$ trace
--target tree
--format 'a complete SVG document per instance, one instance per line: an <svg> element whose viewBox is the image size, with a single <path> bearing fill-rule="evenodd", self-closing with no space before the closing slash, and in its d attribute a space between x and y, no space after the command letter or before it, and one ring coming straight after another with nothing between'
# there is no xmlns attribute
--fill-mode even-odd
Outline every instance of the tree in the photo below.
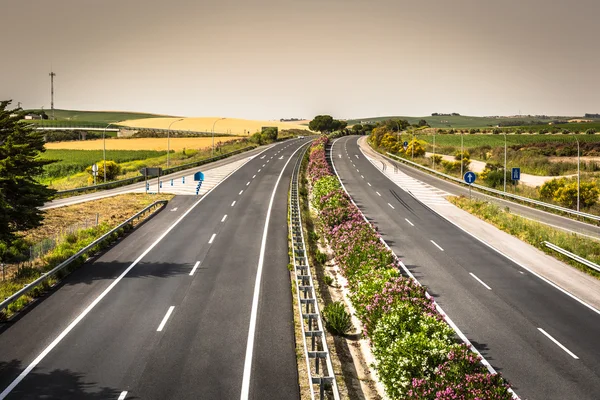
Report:
<svg viewBox="0 0 600 400"><path fill-rule="evenodd" d="M39 226L43 219L43 212L38 209L56 192L36 182L34 178L43 172L43 166L52 162L38 159L39 152L45 152L43 133L34 129L30 125L18 122L22 117L22 111L15 114L15 110L8 110L11 101L1 101L0 106L0 210L0 242L4 242L2 247L9 247L17 238L17 232L23 231Z"/></svg>
<svg viewBox="0 0 600 400"><path fill-rule="evenodd" d="M425 119L420 119L418 123L418 126L421 127L425 126L429 126L429 125Z"/></svg>

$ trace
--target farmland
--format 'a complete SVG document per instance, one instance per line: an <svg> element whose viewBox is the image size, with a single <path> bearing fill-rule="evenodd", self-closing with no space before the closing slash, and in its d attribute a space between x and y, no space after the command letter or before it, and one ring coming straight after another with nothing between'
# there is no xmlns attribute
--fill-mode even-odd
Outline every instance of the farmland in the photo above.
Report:
<svg viewBox="0 0 600 400"><path fill-rule="evenodd" d="M55 160L57 161L44 167L44 178L56 178L63 177L82 172L90 165L103 159L103 150L76 150L54 149L50 149L45 152L40 154L40 158L46 160ZM107 154L113 162L122 163L138 160L142 160L159 157L166 154L166 151L141 150L114 150Z"/></svg>
<svg viewBox="0 0 600 400"><path fill-rule="evenodd" d="M526 116L510 118L506 117L496 117L458 116L430 116L419 117L395 116L365 118L348 120L348 125L363 123L375 123L391 119L401 119L406 120L411 124L416 124L423 118L433 128L456 128L460 129L469 128L491 128L500 125L505 125L504 129L508 129L513 131L518 128L527 131L531 130L536 132L542 129L556 128L561 129L578 130L582 132L590 128L593 128L600 131L600 119L593 122L571 123L552 125L547 125L552 119L544 120L540 120L539 123L531 124L527 124L511 127L505 126L512 123L527 122L532 120L539 121L535 118Z"/></svg>
<svg viewBox="0 0 600 400"><path fill-rule="evenodd" d="M167 151L167 138L130 138L128 139L106 139L106 151L121 150L142 150ZM103 150L103 140L99 139L97 140L74 141L46 143L46 149L52 149L85 150ZM197 138L170 138L170 149L173 151L181 151L184 149L199 149L208 147L212 145L212 138L208 137L201 137ZM215 137L215 145L228 141L243 138L241 137L231 137Z"/></svg>
<svg viewBox="0 0 600 400"><path fill-rule="evenodd" d="M508 146L515 145L527 145L539 143L569 143L576 144L576 139L583 143L600 143L600 135L539 135L521 134L523 135L508 134L506 138ZM463 144L465 148L484 146L492 146L490 147L504 146L504 135L484 134L463 134ZM447 146L460 147L461 143L461 134L436 134L435 137L436 146ZM418 138L426 141L431 144L433 143L433 134L423 135L416 134ZM402 135L406 138L410 137L407 135Z"/></svg>
<svg viewBox="0 0 600 400"><path fill-rule="evenodd" d="M44 167L45 173L37 178L42 183L57 190L66 190L91 185L91 177L84 169L103 159L102 140L92 141L79 141L46 143L47 151L40 156L45 159L62 160ZM116 179L123 179L138 176L140 168L149 167L166 167L166 138L156 139L143 139L107 139L106 159L117 162L121 171ZM186 163L196 162L211 157L211 138L173 138L171 142L170 167ZM233 137L215 138L215 154L222 154L240 149L250 145L248 140L237 140Z"/></svg>
<svg viewBox="0 0 600 400"><path fill-rule="evenodd" d="M140 119L120 122L119 125L131 127L151 129L167 129L170 125L173 130L183 131L212 132L213 123L216 132L241 135L254 133L261 130L262 127L277 127L281 130L290 129L307 129L306 125L274 121L249 120L243 119L228 118L220 120L218 117L203 117L199 118L186 118L178 122L176 118L162 118Z"/></svg>
<svg viewBox="0 0 600 400"><path fill-rule="evenodd" d="M54 112L56 120L31 121L36 123L51 124L63 121L74 122L81 124L101 124L105 125L109 123L113 123L126 120L145 119L161 117L165 117L164 115L160 115L145 113L111 111L87 111L69 110L55 109ZM39 113L41 110L28 110L33 113ZM49 110L45 110L49 117L51 112Z"/></svg>

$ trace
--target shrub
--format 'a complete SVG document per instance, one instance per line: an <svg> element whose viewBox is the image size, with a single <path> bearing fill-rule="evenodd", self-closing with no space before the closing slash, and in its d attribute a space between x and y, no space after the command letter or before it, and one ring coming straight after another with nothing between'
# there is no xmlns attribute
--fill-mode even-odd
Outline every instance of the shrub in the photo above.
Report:
<svg viewBox="0 0 600 400"><path fill-rule="evenodd" d="M585 131L586 134L590 134L591 135L596 133L596 130L594 128L590 128Z"/></svg>
<svg viewBox="0 0 600 400"><path fill-rule="evenodd" d="M573 182L557 189L554 194L554 200L565 207L575 208L577 204L577 182ZM597 203L600 191L594 182L580 182L579 195L580 206L586 207L590 207Z"/></svg>
<svg viewBox="0 0 600 400"><path fill-rule="evenodd" d="M312 205L316 208L320 210L322 207L322 198L326 195L332 192L337 189L342 188L336 176L326 176L316 181L313 187L313 194Z"/></svg>
<svg viewBox="0 0 600 400"><path fill-rule="evenodd" d="M323 280L326 285L331 286L333 285L334 279L331 275L327 274L326 273L323 277Z"/></svg>
<svg viewBox="0 0 600 400"><path fill-rule="evenodd" d="M566 179L553 179L548 181L547 181L541 186L540 191L540 197L545 200L552 200L554 197L557 190L562 187L566 184Z"/></svg>
<svg viewBox="0 0 600 400"><path fill-rule="evenodd" d="M352 323L350 314L346 310L343 302L333 302L325 306L323 310L323 316L327 327L329 331L337 335L344 335L349 332L352 328Z"/></svg>
<svg viewBox="0 0 600 400"><path fill-rule="evenodd" d="M105 165L103 160L95 164L98 166L97 177L97 182L104 182L104 171L106 167L106 179L109 181L115 180L117 176L121 173L121 166L114 161L107 160ZM90 176L93 182L92 166L86 167L86 171Z"/></svg>

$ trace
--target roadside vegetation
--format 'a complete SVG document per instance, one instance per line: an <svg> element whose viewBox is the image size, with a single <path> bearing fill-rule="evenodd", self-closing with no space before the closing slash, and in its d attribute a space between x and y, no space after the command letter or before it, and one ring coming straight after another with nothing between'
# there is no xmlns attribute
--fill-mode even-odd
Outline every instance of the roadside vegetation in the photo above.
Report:
<svg viewBox="0 0 600 400"><path fill-rule="evenodd" d="M542 242L547 241L595 263L600 264L600 242L592 239L550 227L514 214L509 211L489 202L461 197L450 197L449 201L464 210L535 247L556 258L588 274L600 279L600 273L568 258L546 247Z"/></svg>
<svg viewBox="0 0 600 400"><path fill-rule="evenodd" d="M390 153L451 176L461 179L461 159L463 174L471 169L473 159L485 160L485 167L478 175L476 183L491 188L503 190L506 173L507 192L573 209L577 209L577 190L576 177L559 177L563 174L576 172L577 164L573 162L573 152L577 153L576 143L570 138L544 142L545 136L529 136L529 139L518 144L512 144L507 153L507 172L504 171L504 135L464 136L464 151L461 158L460 146L460 135L436 135L436 156L425 157L427 151L432 151L433 136L423 134L419 128L409 126L408 122L387 121L372 129L368 141L373 148L383 154ZM580 210L594 214L600 214L600 207L598 203L600 192L600 162L584 161L581 165L580 194ZM558 176L536 187L523 185L510 179L511 167L520 167L522 173L541 174L548 176ZM600 136L584 136L589 139L580 143L581 155L591 157L597 155L600 150ZM568 161L550 162L549 157L569 157ZM452 155L453 160L445 160L440 154ZM444 140L453 146L443 146ZM482 143L496 143L495 147ZM408 133L402 129L417 131ZM404 141L408 144L407 149L403 145ZM513 136L518 139L526 137ZM503 143L500 148L497 143Z"/></svg>
<svg viewBox="0 0 600 400"><path fill-rule="evenodd" d="M170 200L174 195L123 194L118 196L52 209L45 211L43 223L38 227L16 233L17 237L8 252L4 254L4 263L0 284L0 300L11 295L73 255L77 252L153 202L159 200ZM88 254L73 262L71 266L55 278L50 279L9 306L7 310L0 312L0 320L6 319L43 294L67 274L81 265L90 257L105 248L129 230L123 229L115 234L96 249L92 249Z"/></svg>
<svg viewBox="0 0 600 400"><path fill-rule="evenodd" d="M326 239L344 278L348 281L350 299L363 326L363 334L369 339L372 351L376 360L375 369L390 399L438 399L440 393L452 393L454 398L469 399L510 399L511 395L506 384L499 375L491 375L483 366L477 356L461 343L436 309L433 299L427 296L424 288L414 281L401 274L399 263L392 253L380 240L379 234L362 217L359 210L353 205L332 172L324 153L329 139L325 136L313 143L310 151L307 175L314 205L318 209L316 234ZM338 312L335 317L335 326L344 329L344 317Z"/></svg>

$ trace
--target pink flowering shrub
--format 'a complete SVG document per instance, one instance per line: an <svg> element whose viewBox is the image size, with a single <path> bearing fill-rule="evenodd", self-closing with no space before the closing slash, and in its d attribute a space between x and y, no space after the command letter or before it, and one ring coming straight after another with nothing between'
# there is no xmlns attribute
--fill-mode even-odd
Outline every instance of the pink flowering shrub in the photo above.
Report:
<svg viewBox="0 0 600 400"><path fill-rule="evenodd" d="M348 281L350 297L358 317L362 323L365 336L369 339L376 362L377 373L391 399L511 399L508 387L499 375L492 375L482 366L478 357L456 339L453 331L438 312L432 299L427 298L425 289L409 278L402 276L394 254L380 241L380 236L362 216L338 183L334 182L335 176L326 160L325 151L328 137L322 136L310 148L307 175L313 197L313 205L319 211L317 225L333 251L341 272Z"/></svg>

